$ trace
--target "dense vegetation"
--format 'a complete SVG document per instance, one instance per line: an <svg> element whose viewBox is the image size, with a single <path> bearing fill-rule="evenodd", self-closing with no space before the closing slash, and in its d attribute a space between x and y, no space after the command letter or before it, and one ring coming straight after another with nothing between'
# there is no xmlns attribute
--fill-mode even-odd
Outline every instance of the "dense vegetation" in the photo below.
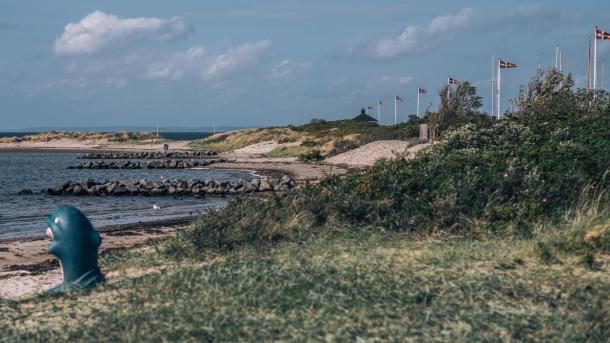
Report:
<svg viewBox="0 0 610 343"><path fill-rule="evenodd" d="M501 121L479 119L478 113L463 113L454 125L438 125L439 140L413 160L382 161L358 175L329 178L316 185L269 198L240 198L232 200L227 207L208 215L167 243L141 252L118 252L104 258L103 267L111 281L90 293L76 292L62 297L41 297L20 302L0 300L0 330L8 339L30 341L75 340L269 341L273 340L378 341L565 341L604 342L610 335L610 209L609 205L610 103L607 92L573 91L570 77L551 70L549 75L541 73L520 93L517 111Z"/></svg>
<svg viewBox="0 0 610 343"><path fill-rule="evenodd" d="M590 103L581 101L581 93L560 92L561 99L548 98L550 102L561 101L570 106L570 111L561 111L542 105L540 112L526 108L500 121L475 121L447 131L442 139L415 159L380 162L360 175L330 178L317 185L270 199L237 199L214 215L207 217L175 240L168 251L177 255L192 255L210 248L231 248L244 244L256 244L287 239L296 241L309 234L344 226L374 226L380 229L400 232L468 234L483 235L497 234L518 237L531 237L538 226L548 223L557 224L575 207L585 188L590 186L607 206L609 178L607 174L610 158L610 111L608 98L600 96ZM569 82L569 75L559 79L551 77L544 82ZM539 101L540 97L533 97L532 102Z"/></svg>

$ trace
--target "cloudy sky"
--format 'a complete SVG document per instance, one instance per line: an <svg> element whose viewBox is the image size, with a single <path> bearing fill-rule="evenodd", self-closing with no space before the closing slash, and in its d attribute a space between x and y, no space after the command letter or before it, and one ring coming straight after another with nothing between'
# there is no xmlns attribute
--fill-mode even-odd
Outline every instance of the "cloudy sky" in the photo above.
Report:
<svg viewBox="0 0 610 343"><path fill-rule="evenodd" d="M486 102L484 109L489 111L491 60L493 54L518 64L520 68L503 73L503 108L539 66L554 65L555 46L563 48L564 69L572 72L579 86L584 84L587 40L596 24L610 29L610 3L606 0L524 2L507 0L501 2L485 0L472 1L438 0L433 1L363 0L163 1L159 0L47 1L2 0L0 6L0 130L37 126L105 126L109 125L220 126L274 125L305 122L314 117L337 119L356 115L362 106L384 100L383 118L387 123L393 120L393 94L399 94L405 101L398 109L402 118L414 112L417 87L429 90L422 100L422 108L436 104L436 92L446 81L448 75L475 83ZM610 59L610 43L600 44L599 60Z"/></svg>

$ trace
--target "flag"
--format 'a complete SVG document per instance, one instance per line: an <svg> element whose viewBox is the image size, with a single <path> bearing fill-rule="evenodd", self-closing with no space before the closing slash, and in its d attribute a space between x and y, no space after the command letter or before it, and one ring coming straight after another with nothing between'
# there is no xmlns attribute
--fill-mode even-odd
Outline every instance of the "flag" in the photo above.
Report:
<svg viewBox="0 0 610 343"><path fill-rule="evenodd" d="M401 101L402 103L403 99L398 95L396 95L395 98L396 101Z"/></svg>
<svg viewBox="0 0 610 343"><path fill-rule="evenodd" d="M596 27L596 39L601 40L610 40L610 33L604 31Z"/></svg>
<svg viewBox="0 0 610 343"><path fill-rule="evenodd" d="M458 84L461 82L451 77L448 77L448 84Z"/></svg>
<svg viewBox="0 0 610 343"><path fill-rule="evenodd" d="M379 106L383 106L383 103L380 99L379 104Z"/></svg>
<svg viewBox="0 0 610 343"><path fill-rule="evenodd" d="M500 68L505 69L511 68L515 68L518 66L515 64L511 63L507 61L499 60Z"/></svg>
<svg viewBox="0 0 610 343"><path fill-rule="evenodd" d="M426 92L426 90L421 88L418 88L418 93L421 94L425 94Z"/></svg>

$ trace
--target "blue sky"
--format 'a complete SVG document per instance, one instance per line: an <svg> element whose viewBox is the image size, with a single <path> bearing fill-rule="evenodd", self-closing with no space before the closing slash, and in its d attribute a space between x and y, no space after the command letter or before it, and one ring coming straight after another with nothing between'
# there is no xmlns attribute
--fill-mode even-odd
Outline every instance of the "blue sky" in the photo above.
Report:
<svg viewBox="0 0 610 343"><path fill-rule="evenodd" d="M359 0L339 1L318 0L298 1L124 1L55 1L3 0L0 5L0 130L37 126L93 126L126 125L196 126L225 125L233 126L299 124L312 118L339 119L356 115L362 106L384 100L383 122L393 122L393 95L397 93L406 101L399 106L399 119L415 112L415 99L418 86L429 90L422 100L422 108L436 105L436 93L450 75L460 80L471 80L485 99L484 110L489 111L491 64L492 53L517 64L520 68L503 73L503 109L534 73L537 67L554 65L555 45L563 48L564 69L573 73L578 85L584 85L587 38L597 24L610 30L610 3L606 1L424 1ZM610 59L610 42L599 46L599 61Z"/></svg>

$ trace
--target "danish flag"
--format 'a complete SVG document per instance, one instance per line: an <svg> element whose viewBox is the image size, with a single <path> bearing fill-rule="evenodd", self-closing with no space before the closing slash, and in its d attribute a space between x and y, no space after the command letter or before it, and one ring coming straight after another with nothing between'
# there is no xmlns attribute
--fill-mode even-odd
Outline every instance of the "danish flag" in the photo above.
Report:
<svg viewBox="0 0 610 343"><path fill-rule="evenodd" d="M395 100L403 102L402 101L404 100L398 95L396 95L395 98Z"/></svg>
<svg viewBox="0 0 610 343"><path fill-rule="evenodd" d="M426 90L421 88L418 88L418 93L421 94L425 94L426 92Z"/></svg>
<svg viewBox="0 0 610 343"><path fill-rule="evenodd" d="M458 84L461 82L451 77L448 77L448 84Z"/></svg>
<svg viewBox="0 0 610 343"><path fill-rule="evenodd" d="M517 66L516 64L512 63L511 63L507 61L500 60L499 62L500 68L505 69L512 68L516 68Z"/></svg>
<svg viewBox="0 0 610 343"><path fill-rule="evenodd" d="M610 33L604 31L596 27L596 39L601 40L610 40Z"/></svg>

